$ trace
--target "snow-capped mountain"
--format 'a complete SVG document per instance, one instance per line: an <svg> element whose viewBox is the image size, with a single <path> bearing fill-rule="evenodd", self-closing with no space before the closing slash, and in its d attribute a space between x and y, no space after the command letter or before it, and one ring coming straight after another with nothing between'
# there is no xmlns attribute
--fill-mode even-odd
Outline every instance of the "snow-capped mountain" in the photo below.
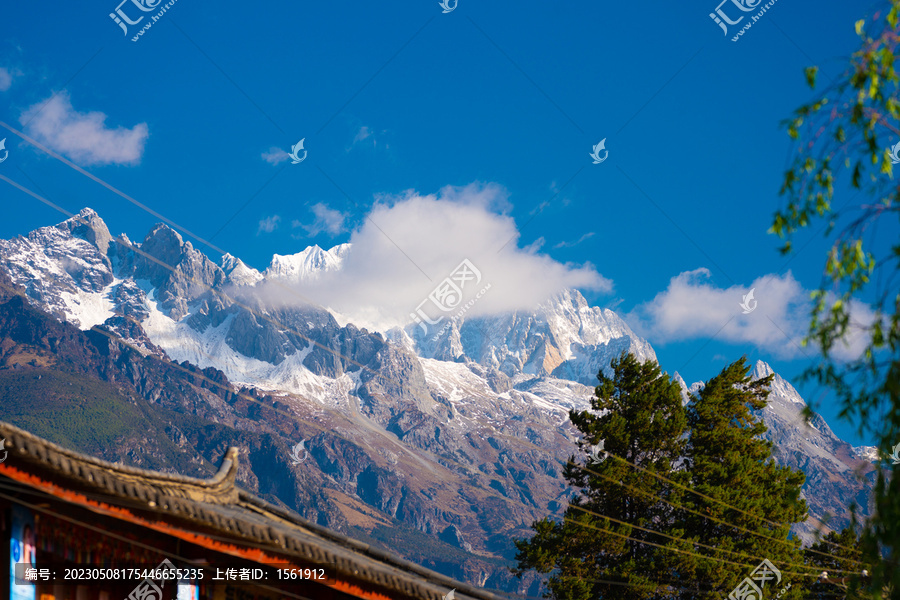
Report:
<svg viewBox="0 0 900 600"><path fill-rule="evenodd" d="M338 270L352 248L346 243L326 251L316 246L290 256L276 255L263 273L226 254L218 266L166 225L156 225L138 245L122 235L114 239L96 212L86 209L68 221L10 240L0 240L0 268L33 305L85 330L100 324L147 353L221 371L230 382L269 392L294 416L295 428L312 428L307 445L319 471L317 481L350 522L372 523L371 509L427 534L439 534L461 548L486 556L510 552L509 537L529 535L526 524L564 506L569 492L558 473L574 449L575 433L568 420L568 410L588 408L597 372L625 350L643 360L656 360L655 351L614 312L590 306L577 290L563 290L532 310L493 316L447 318L438 332L415 324L382 332L367 331L319 306L304 305L268 306L252 293L263 283L301 284ZM840 494L865 492L852 481L852 471L864 462L820 420L809 430L798 420L804 401L788 383L776 376L769 405L763 413L781 460L808 471L807 497L816 519L830 511L844 519ZM481 566L484 572L453 575L482 584L494 576L507 583L508 572ZM759 362L753 376L764 376L770 368ZM688 397L699 385L687 386L676 373ZM298 441L284 438L286 449Z"/></svg>
<svg viewBox="0 0 900 600"><path fill-rule="evenodd" d="M264 275L267 280L275 278L293 282L308 281L317 277L324 272L340 270L343 259L350 248L350 244L341 244L326 251L316 245L309 247L298 253L291 255L274 255L272 260Z"/></svg>
<svg viewBox="0 0 900 600"><path fill-rule="evenodd" d="M573 381L592 386L600 369L608 369L611 360L625 351L633 352L640 360L656 360L655 352L646 341L638 337L620 317L612 311L589 306L579 291L570 289L561 291L529 312L519 311L504 315L468 319L454 317L436 335L415 326L388 332L389 337L423 357L446 361L470 360L509 378L551 377Z"/></svg>
<svg viewBox="0 0 900 600"><path fill-rule="evenodd" d="M252 286L266 279L258 270L249 267L238 258L226 253L222 258L220 266L230 283L240 286Z"/></svg>

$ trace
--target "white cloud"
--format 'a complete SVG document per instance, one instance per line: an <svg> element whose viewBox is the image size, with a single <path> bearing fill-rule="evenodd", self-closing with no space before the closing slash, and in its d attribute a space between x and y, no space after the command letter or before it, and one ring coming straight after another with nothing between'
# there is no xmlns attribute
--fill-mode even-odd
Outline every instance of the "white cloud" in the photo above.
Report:
<svg viewBox="0 0 900 600"><path fill-rule="evenodd" d="M544 246L546 242L545 238L542 236L540 236L531 243L521 249L523 250L521 251L531 254L537 253Z"/></svg>
<svg viewBox="0 0 900 600"><path fill-rule="evenodd" d="M12 75L8 69L0 66L0 91L6 92L11 86L13 78Z"/></svg>
<svg viewBox="0 0 900 600"><path fill-rule="evenodd" d="M377 328L410 323L410 313L466 258L480 271L482 278L476 287L472 281L464 290L465 301L489 283L490 288L466 314L471 316L531 308L562 289L572 287L610 292L613 284L597 272L592 265L561 264L547 256L517 248L519 233L513 219L495 210L508 205L505 191L498 186L474 184L463 188L446 187L439 194L425 196L412 192L379 201L350 239L352 246L340 271L325 273L313 282L304 282L297 292L362 324ZM271 285L261 290L271 302L286 303L298 302L298 294L286 294L282 286Z"/></svg>
<svg viewBox="0 0 900 600"><path fill-rule="evenodd" d="M325 204L320 202L312 206L311 209L316 218L312 224L307 225L298 220L292 222L292 228L301 228L306 231L308 236L313 237L324 231L332 236L336 236L347 231L345 224L346 219L348 215L337 210L328 208Z"/></svg>
<svg viewBox="0 0 900 600"><path fill-rule="evenodd" d="M573 247L594 236L596 232L588 232L580 237L579 239L573 242L560 242L553 247L556 249Z"/></svg>
<svg viewBox="0 0 900 600"><path fill-rule="evenodd" d="M290 154L283 150L277 147L272 147L266 152L262 153L261 157L267 162L273 165L277 165L290 159Z"/></svg>
<svg viewBox="0 0 900 600"><path fill-rule="evenodd" d="M712 338L736 344L752 344L780 358L791 358L805 355L812 356L818 351L810 347L802 348L799 343L807 333L811 307L810 293L795 280L790 272L780 276L771 274L760 277L747 287L737 286L719 289L708 282L710 274L706 268L681 273L670 280L669 286L652 300L638 306L626 317L637 332L655 344L699 338ZM865 344L865 338L856 330L845 342L838 343L834 349L835 357L846 359L858 356ZM857 304L851 307L851 313L856 323L872 323L872 314L867 307ZM757 305L751 313L745 314L740 304L752 288Z"/></svg>
<svg viewBox="0 0 900 600"><path fill-rule="evenodd" d="M278 215L273 215L263 219L259 221L257 235L261 233L272 233L279 225L281 221L281 217Z"/></svg>
<svg viewBox="0 0 900 600"><path fill-rule="evenodd" d="M25 127L27 133L56 152L67 155L74 161L86 165L128 164L135 165L140 162L148 135L147 123L140 123L129 129L121 126L114 129L105 126L107 116L101 112L80 113L73 108L67 92L63 92L44 102L40 102L27 109L20 117L20 121Z"/></svg>

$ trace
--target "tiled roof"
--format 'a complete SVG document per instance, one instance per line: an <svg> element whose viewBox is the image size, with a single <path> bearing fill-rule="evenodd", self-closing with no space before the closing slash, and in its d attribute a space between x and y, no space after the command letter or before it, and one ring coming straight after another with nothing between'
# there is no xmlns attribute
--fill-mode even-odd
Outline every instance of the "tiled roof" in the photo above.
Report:
<svg viewBox="0 0 900 600"><path fill-rule="evenodd" d="M0 474L15 479L18 472L31 476L24 483L36 488L35 478L113 506L121 507L201 536L207 531L238 546L245 544L252 548L326 569L329 576L376 585L405 597L439 600L451 589L456 588L456 597L501 600L499 596L460 582L307 521L293 512L273 505L238 487L235 481L238 464L238 448L229 448L216 475L208 480L161 473L107 462L66 449L4 422L0 421L0 439L4 438L8 457L0 466Z"/></svg>

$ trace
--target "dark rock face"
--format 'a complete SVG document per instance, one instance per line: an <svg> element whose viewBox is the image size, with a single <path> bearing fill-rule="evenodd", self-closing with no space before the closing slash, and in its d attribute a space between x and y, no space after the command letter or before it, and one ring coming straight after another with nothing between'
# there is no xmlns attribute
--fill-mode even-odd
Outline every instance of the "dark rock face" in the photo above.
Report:
<svg viewBox="0 0 900 600"><path fill-rule="evenodd" d="M146 236L140 247L124 245L124 250L118 251L122 261L121 276L131 277L136 280L147 280L154 289L161 308L167 311L173 320L178 321L188 313L188 305L210 294L212 289L221 285L226 279L224 272L203 254L193 248L190 242L184 242L179 234L164 224L159 224Z"/></svg>
<svg viewBox="0 0 900 600"><path fill-rule="evenodd" d="M462 534L458 528L454 525L451 525L442 531L439 537L441 540L460 548L464 549L468 551L472 551L471 545L464 541Z"/></svg>
<svg viewBox="0 0 900 600"><path fill-rule="evenodd" d="M246 356L274 364L280 364L288 353L292 353L297 349L292 347L287 337L273 325L247 310L237 309L226 338L228 345L236 351Z"/></svg>
<svg viewBox="0 0 900 600"><path fill-rule="evenodd" d="M110 245L112 241L112 237L106 225L96 212L88 208L86 208L73 218L60 225L60 227L65 227L76 237L84 240L96 247L103 255L107 254Z"/></svg>

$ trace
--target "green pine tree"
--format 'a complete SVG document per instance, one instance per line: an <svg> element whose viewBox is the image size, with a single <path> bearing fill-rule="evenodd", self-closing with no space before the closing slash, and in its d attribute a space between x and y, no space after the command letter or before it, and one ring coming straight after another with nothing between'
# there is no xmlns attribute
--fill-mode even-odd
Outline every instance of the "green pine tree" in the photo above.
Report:
<svg viewBox="0 0 900 600"><path fill-rule="evenodd" d="M611 363L612 377L599 374L591 411L571 411L571 421L584 437L583 451L585 456L576 466L574 455L563 472L568 483L581 492L571 500L561 523L546 519L534 523L535 536L529 540L516 540L518 573L532 569L551 574L548 585L551 598L578 600L602 598L644 599L667 597L666 586L659 583L660 549L642 542L663 543L666 539L638 528L660 531L672 526L672 509L659 499L679 494L674 487L615 458L620 457L649 471L674 479L684 479L673 467L685 450L687 421L679 385L662 373L655 362L639 363L631 354L623 355ZM603 451L594 450L602 441Z"/></svg>
<svg viewBox="0 0 900 600"><path fill-rule="evenodd" d="M684 581L700 582L705 590L682 593L682 598L719 600L747 577L762 560L767 558L781 571L796 571L804 563L799 540L790 536L790 525L805 520L808 507L799 494L805 479L804 473L777 464L772 457L773 445L761 437L767 428L754 412L764 408L772 376L755 381L750 381L746 359L741 357L708 382L689 403L687 409L690 437L686 455L686 468L690 473L691 489L721 503L690 493L685 495L685 505L694 512L681 511L676 518L684 524L684 534L687 539L717 549L697 551L712 558L701 558L673 553L668 559ZM766 598L774 597L781 588L790 582L791 588L779 600L801 597L811 578L782 574L781 582L769 581L763 591Z"/></svg>
<svg viewBox="0 0 900 600"><path fill-rule="evenodd" d="M810 546L805 552L807 562L819 571L828 573L828 579L817 580L808 586L809 593L806 597L816 600L833 600L837 597L845 597L849 600L861 600L872 595L865 592L871 582L870 577L864 575L872 572L874 564L859 564L862 557L859 536L855 533L854 526L848 526L840 532L830 532L820 541ZM854 571L853 575L848 575L845 571Z"/></svg>

